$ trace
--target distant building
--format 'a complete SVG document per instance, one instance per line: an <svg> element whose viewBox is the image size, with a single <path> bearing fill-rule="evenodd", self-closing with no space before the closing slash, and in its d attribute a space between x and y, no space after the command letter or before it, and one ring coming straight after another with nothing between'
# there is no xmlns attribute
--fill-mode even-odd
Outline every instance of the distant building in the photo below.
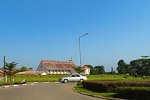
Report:
<svg viewBox="0 0 150 100"><path fill-rule="evenodd" d="M84 72L82 72L82 74L87 75L91 74L90 73L90 68L89 67L85 65L85 66L82 67L83 70L84 68Z"/></svg>
<svg viewBox="0 0 150 100"><path fill-rule="evenodd" d="M56 61L42 60L39 65L37 69L37 71L43 71L49 74L67 74L74 73L75 72L75 68L76 66L72 60L66 61Z"/></svg>
<svg viewBox="0 0 150 100"><path fill-rule="evenodd" d="M0 77L3 77L4 75L4 70L0 68Z"/></svg>
<svg viewBox="0 0 150 100"><path fill-rule="evenodd" d="M19 75L45 75L47 74L43 71L25 71L17 73Z"/></svg>

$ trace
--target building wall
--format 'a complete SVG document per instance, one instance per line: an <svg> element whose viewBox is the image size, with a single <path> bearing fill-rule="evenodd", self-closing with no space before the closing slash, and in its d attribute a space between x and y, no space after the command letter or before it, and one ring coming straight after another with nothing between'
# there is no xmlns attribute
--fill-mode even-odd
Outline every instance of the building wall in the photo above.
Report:
<svg viewBox="0 0 150 100"><path fill-rule="evenodd" d="M37 69L37 71L43 71L49 74L71 74L72 72L72 70L58 70L60 69L50 70L46 69L41 63Z"/></svg>
<svg viewBox="0 0 150 100"><path fill-rule="evenodd" d="M89 75L90 73L90 68L88 68L87 70L86 68L85 74Z"/></svg>
<svg viewBox="0 0 150 100"><path fill-rule="evenodd" d="M70 74L71 72L71 70L48 70L48 73L51 74Z"/></svg>
<svg viewBox="0 0 150 100"><path fill-rule="evenodd" d="M90 74L90 68L84 68L84 70L83 74L88 75Z"/></svg>
<svg viewBox="0 0 150 100"><path fill-rule="evenodd" d="M0 69L0 77L3 77L4 75L4 73L2 69Z"/></svg>
<svg viewBox="0 0 150 100"><path fill-rule="evenodd" d="M50 66L52 66L52 67L48 67L48 65L44 65L42 61L41 61L37 69L37 71L43 71L49 74L70 74L75 72L75 69L73 68L66 68L68 69L64 68L63 70L64 64L62 64L62 69L59 65L59 68L55 67L58 65L59 62L55 62L51 62ZM69 63L71 62L66 62L66 64L70 64L71 67L73 65ZM49 63L47 60L46 64ZM54 63L58 64L56 65ZM53 67L53 64L55 65ZM68 66L69 65L65 66L68 67ZM62 63L61 61L60 64ZM44 63L45 63L45 62L44 61ZM46 68L46 66L47 66L47 67Z"/></svg>
<svg viewBox="0 0 150 100"><path fill-rule="evenodd" d="M37 71L41 71L48 72L48 71L42 64L41 62L37 69Z"/></svg>

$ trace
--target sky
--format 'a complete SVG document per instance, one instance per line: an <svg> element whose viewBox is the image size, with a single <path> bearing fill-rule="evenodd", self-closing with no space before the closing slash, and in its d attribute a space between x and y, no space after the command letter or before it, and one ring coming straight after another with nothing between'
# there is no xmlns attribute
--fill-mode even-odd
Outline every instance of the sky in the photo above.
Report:
<svg viewBox="0 0 150 100"><path fill-rule="evenodd" d="M132 60L137 59L141 57L146 55L150 56L150 16L150 0L0 0L0 67L3 68L3 57L6 56L6 62L12 62L14 61L18 63L18 67L25 66L32 67L35 69L37 68L41 60L53 60L66 61L72 58L76 65L79 65L79 36L80 36L86 33L91 33L81 38L82 65L89 64L95 66L101 65L105 66L105 71L110 71L112 66L115 70L118 62L122 58L127 64Z"/></svg>

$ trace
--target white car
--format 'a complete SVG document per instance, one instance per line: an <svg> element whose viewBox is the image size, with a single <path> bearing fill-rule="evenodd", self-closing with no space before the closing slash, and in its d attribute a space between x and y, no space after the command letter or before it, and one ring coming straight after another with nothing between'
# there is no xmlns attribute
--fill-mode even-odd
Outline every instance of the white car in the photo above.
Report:
<svg viewBox="0 0 150 100"><path fill-rule="evenodd" d="M80 81L80 82L88 79L87 78L86 76L83 76L79 74L72 74L67 77L64 77L60 79L60 82L66 83L69 82L75 82Z"/></svg>

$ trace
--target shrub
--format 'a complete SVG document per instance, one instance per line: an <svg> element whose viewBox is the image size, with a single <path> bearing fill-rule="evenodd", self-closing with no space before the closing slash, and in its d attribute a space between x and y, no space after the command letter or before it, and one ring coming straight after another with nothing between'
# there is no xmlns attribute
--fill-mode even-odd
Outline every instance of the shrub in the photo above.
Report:
<svg viewBox="0 0 150 100"><path fill-rule="evenodd" d="M150 100L150 87L121 87L117 88L117 93L116 97L128 99L143 100Z"/></svg>
<svg viewBox="0 0 150 100"><path fill-rule="evenodd" d="M128 82L114 81L84 81L83 83L83 87L92 91L99 92L115 92L117 87L126 86L139 86L146 87L150 87L150 82Z"/></svg>

